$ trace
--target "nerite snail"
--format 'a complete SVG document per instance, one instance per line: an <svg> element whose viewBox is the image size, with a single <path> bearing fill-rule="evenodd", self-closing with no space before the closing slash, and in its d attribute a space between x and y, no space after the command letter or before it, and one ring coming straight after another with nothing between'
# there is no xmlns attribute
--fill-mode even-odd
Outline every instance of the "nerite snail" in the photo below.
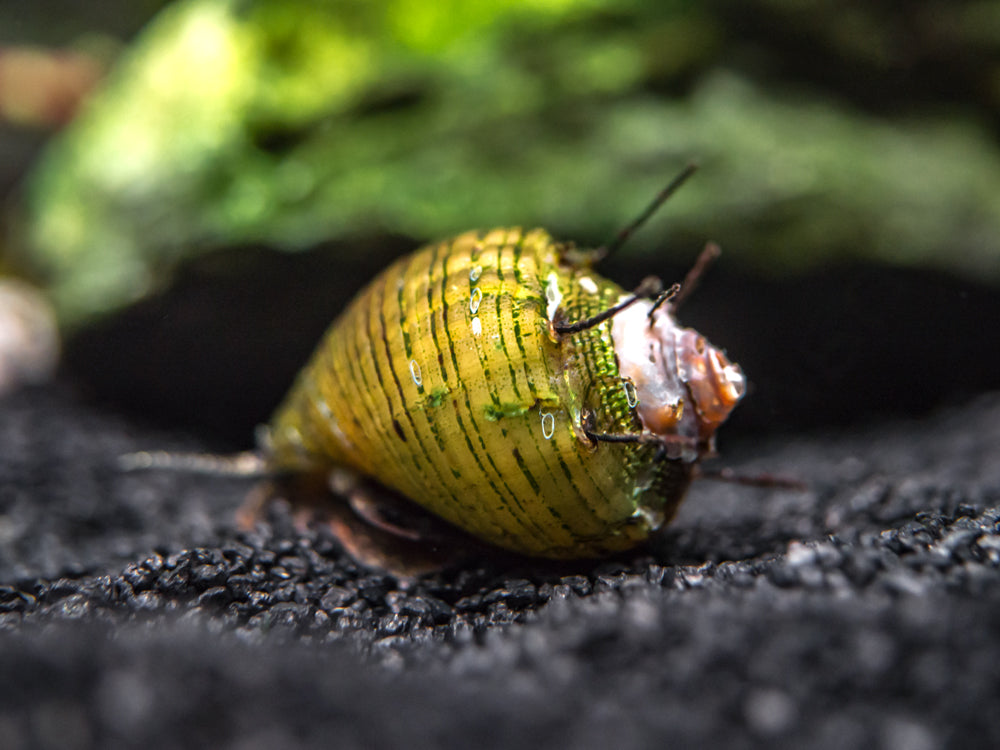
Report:
<svg viewBox="0 0 1000 750"><path fill-rule="evenodd" d="M341 466L375 479L476 538L516 553L558 558L600 555L634 546L673 517L701 457L711 451L715 432L745 392L745 379L739 367L692 329L681 328L673 318L672 288L663 293L658 281L648 279L632 294L594 272L589 265L601 251L587 255L539 230L499 229L481 233L471 232L419 250L395 262L361 291L330 328L268 425L261 429L256 455L270 472L321 473ZM691 173L689 168L615 241L618 245Z"/></svg>

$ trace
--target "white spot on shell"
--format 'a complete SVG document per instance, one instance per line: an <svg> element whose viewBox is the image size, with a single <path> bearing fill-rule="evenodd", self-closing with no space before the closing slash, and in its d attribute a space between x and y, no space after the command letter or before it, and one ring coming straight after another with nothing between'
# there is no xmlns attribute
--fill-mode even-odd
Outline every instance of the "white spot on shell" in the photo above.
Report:
<svg viewBox="0 0 1000 750"><path fill-rule="evenodd" d="M543 437L547 440L552 438L555 428L555 418L553 414L549 412L541 412L541 424Z"/></svg>
<svg viewBox="0 0 1000 750"><path fill-rule="evenodd" d="M481 276L483 271L482 266L476 265L471 269L469 274L470 282L475 283L478 281Z"/></svg>
<svg viewBox="0 0 1000 750"><path fill-rule="evenodd" d="M354 445L340 427L338 422L331 416L328 422L328 425L331 431L341 444L353 450L354 449Z"/></svg>
<svg viewBox="0 0 1000 750"><path fill-rule="evenodd" d="M590 294L598 294L598 287L592 278L584 276L579 279L579 286L585 291Z"/></svg>
<svg viewBox="0 0 1000 750"><path fill-rule="evenodd" d="M326 400L321 397L315 399L315 402L317 409L323 417L324 419L328 420L332 419L332 412Z"/></svg>
<svg viewBox="0 0 1000 750"><path fill-rule="evenodd" d="M623 382L623 387L629 408L634 408L638 405L639 401L638 395L635 384L630 379L625 379Z"/></svg>
<svg viewBox="0 0 1000 750"><path fill-rule="evenodd" d="M558 275L553 270L547 277L547 281L545 291L547 302L547 316L550 321L554 319L555 313L562 301L563 297L558 285Z"/></svg>
<svg viewBox="0 0 1000 750"><path fill-rule="evenodd" d="M473 335L478 336L481 334L482 330L481 322L479 317L475 317L472 319L471 326Z"/></svg>
<svg viewBox="0 0 1000 750"><path fill-rule="evenodd" d="M469 305L470 312L474 315L477 313L482 299L482 292L480 288L477 287L472 290Z"/></svg>
<svg viewBox="0 0 1000 750"><path fill-rule="evenodd" d="M422 376L419 364L414 360L410 360L409 367L413 381L419 388L422 384Z"/></svg>

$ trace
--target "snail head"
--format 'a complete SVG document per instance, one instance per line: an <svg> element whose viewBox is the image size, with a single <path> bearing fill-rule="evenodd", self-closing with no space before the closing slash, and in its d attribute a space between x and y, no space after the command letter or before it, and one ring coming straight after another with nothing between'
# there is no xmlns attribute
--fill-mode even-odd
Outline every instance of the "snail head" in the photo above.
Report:
<svg viewBox="0 0 1000 750"><path fill-rule="evenodd" d="M678 326L667 306L654 308L653 303L642 300L615 316L612 329L612 337L622 377L632 380L637 398L636 410L645 430L662 437L683 437L698 444L707 443L745 393L746 381L741 369L695 330Z"/></svg>

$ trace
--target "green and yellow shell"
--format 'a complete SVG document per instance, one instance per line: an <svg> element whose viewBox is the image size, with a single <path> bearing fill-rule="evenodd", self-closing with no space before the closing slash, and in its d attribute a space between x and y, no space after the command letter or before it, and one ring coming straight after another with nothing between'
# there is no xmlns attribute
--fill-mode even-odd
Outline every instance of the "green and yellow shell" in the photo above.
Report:
<svg viewBox="0 0 1000 750"><path fill-rule="evenodd" d="M558 322L589 319L626 298L624 290L578 261L571 245L555 242L545 231L512 228L465 234L424 248L395 262L364 289L334 322L263 434L261 448L273 470L320 473L341 466L375 479L457 527L492 545L530 555L565 558L598 555L632 547L673 517L699 459L710 447L714 431L743 393L743 373L694 331L677 327L667 304L657 308L645 300L601 323L573 333L560 332Z"/></svg>

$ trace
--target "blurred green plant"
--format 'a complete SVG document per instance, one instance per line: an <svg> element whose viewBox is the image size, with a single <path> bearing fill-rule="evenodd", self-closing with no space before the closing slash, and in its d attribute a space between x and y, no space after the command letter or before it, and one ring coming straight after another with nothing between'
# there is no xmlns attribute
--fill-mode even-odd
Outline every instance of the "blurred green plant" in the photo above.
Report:
<svg viewBox="0 0 1000 750"><path fill-rule="evenodd" d="M121 61L110 81L40 162L26 193L26 243L30 263L49 286L64 325L73 326L144 295L179 260L208 248L258 242L293 251L329 239L390 231L428 240L471 228L510 224L546 226L559 235L598 243L634 214L685 161L696 157L703 172L672 201L668 215L628 248L628 253L662 252L666 228L673 239L713 238L747 262L792 270L833 258L864 256L897 263L936 265L1000 280L1000 155L988 131L968 112L876 113L811 86L765 86L727 55L727 29L716 13L728 4L594 0L422 1L412 0L183 0L163 11ZM869 60L873 52L858 41L858 55Z"/></svg>

